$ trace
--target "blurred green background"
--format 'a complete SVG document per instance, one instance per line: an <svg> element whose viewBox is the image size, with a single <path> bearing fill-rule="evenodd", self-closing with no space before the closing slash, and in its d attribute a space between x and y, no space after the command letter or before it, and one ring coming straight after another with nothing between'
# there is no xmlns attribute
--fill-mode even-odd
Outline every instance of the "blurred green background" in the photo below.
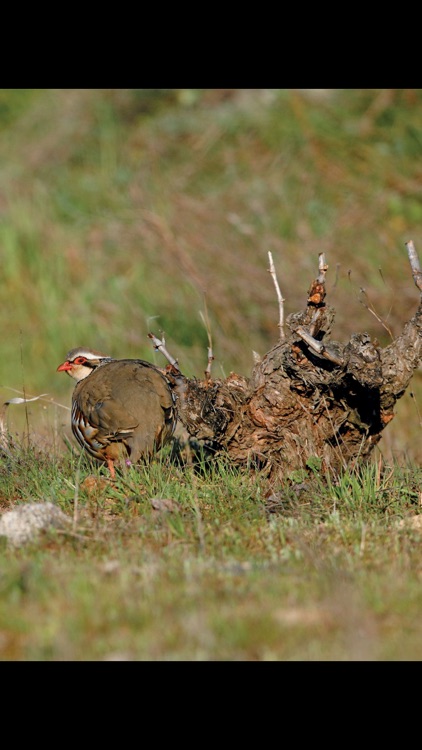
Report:
<svg viewBox="0 0 422 750"><path fill-rule="evenodd" d="M212 374L217 378L235 371L247 376L253 368L253 351L263 354L278 340L278 304L268 268L268 251L272 253L287 315L304 307L310 282L317 274L319 252L326 253L328 302L337 310L333 338L346 343L352 333L366 331L385 347L414 313L420 296L413 282L404 243L412 238L422 260L422 90L164 89L4 89L0 91L0 196L1 318L0 394L3 401L17 395L49 394L43 401L34 402L24 415L26 429L35 435L53 431L57 437L67 420L73 382L55 371L70 348L84 344L118 357L142 357L165 365L164 357L154 352L146 334L164 332L167 346L187 375L202 378L206 366L208 338L203 316L208 315L215 359ZM420 368L397 408L397 417L387 428L381 446L386 455L404 461L421 460L422 373ZM14 406L7 414L12 426L23 417Z"/></svg>

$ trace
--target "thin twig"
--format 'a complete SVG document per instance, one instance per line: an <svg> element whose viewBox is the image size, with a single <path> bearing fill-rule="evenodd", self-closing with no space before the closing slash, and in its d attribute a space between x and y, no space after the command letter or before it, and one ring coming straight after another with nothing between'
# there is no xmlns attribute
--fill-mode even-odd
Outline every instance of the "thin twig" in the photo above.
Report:
<svg viewBox="0 0 422 750"><path fill-rule="evenodd" d="M35 397L27 399L28 400L39 400L43 401L52 405L58 406L70 412L71 407L65 405L55 401L51 398L44 398L50 394L42 394L42 395ZM0 387L13 392L22 394L23 391L13 388L9 386L0 386ZM23 401L15 401L11 400L4 403L23 403Z"/></svg>
<svg viewBox="0 0 422 750"><path fill-rule="evenodd" d="M282 297L276 275L275 267L273 262L272 253L268 250L268 255L270 263L269 271L273 279L274 284L276 291L277 298L279 307L279 319L278 328L279 326L280 339L285 339L284 324L284 298Z"/></svg>
<svg viewBox="0 0 422 750"><path fill-rule="evenodd" d="M35 401L49 394L43 394L40 396L38 396L30 398L26 398L16 397L4 402L4 405L17 404L21 404L30 402Z"/></svg>
<svg viewBox="0 0 422 750"><path fill-rule="evenodd" d="M205 314L200 310L200 316L204 324L205 328L207 332L208 341L208 345L207 354L208 354L207 367L204 372L205 376L205 380L208 381L211 379L211 368L213 360L214 360L212 343L211 330L208 313L205 297L204 298L204 302Z"/></svg>
<svg viewBox="0 0 422 750"><path fill-rule="evenodd" d="M389 334L392 340L394 340L393 334L391 330L383 320L378 315L374 309L364 288L361 287L360 290L361 294L365 295L368 300L369 305L365 303L359 296L359 301L378 321L385 328Z"/></svg>

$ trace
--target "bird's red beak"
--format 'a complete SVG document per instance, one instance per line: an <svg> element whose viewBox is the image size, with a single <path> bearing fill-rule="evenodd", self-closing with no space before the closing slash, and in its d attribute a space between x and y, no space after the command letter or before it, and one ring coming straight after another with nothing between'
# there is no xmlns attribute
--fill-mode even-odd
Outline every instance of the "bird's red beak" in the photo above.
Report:
<svg viewBox="0 0 422 750"><path fill-rule="evenodd" d="M66 361L65 362L58 366L57 370L58 372L63 371L67 371L71 370L73 365L70 362Z"/></svg>

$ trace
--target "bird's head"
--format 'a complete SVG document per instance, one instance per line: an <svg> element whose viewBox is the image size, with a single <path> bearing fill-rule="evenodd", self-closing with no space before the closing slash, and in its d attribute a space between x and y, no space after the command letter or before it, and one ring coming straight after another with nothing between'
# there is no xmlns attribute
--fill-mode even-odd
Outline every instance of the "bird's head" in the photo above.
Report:
<svg viewBox="0 0 422 750"><path fill-rule="evenodd" d="M69 351L64 362L57 367L58 372L65 372L76 381L80 381L90 375L98 367L109 362L113 361L113 358L91 349L82 347L78 347Z"/></svg>

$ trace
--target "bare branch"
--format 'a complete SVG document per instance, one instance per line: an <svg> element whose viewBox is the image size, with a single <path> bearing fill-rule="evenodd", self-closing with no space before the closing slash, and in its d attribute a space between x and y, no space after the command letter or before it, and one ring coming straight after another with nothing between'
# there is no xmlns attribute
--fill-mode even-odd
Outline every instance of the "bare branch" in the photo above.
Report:
<svg viewBox="0 0 422 750"><path fill-rule="evenodd" d="M164 338L161 340L156 337L153 333L148 333L148 337L152 340L155 350L159 351L163 354L170 364L174 366L179 371L178 361L170 355L165 346L165 342Z"/></svg>
<svg viewBox="0 0 422 750"><path fill-rule="evenodd" d="M208 346L208 361L206 370L204 371L205 375L205 378L207 381L211 379L211 368L214 357L212 353L212 348Z"/></svg>
<svg viewBox="0 0 422 750"><path fill-rule="evenodd" d="M325 257L325 253L320 253L318 257L318 262L319 270L318 281L320 284L324 284L325 282L326 271L328 270L328 265L326 265Z"/></svg>
<svg viewBox="0 0 422 750"><path fill-rule="evenodd" d="M279 308L279 324L278 324L280 335L280 339L285 339L284 324L284 299L281 294L276 275L276 273L271 252L269 250L268 254L270 263L269 271L273 279L276 291Z"/></svg>
<svg viewBox="0 0 422 750"><path fill-rule="evenodd" d="M321 342L314 338L302 327L298 327L295 332L307 345L311 349L319 356L323 357L331 361L337 365L344 365L344 359L335 352Z"/></svg>
<svg viewBox="0 0 422 750"><path fill-rule="evenodd" d="M205 327L207 332L208 342L208 354L207 367L204 372L206 381L207 380L208 382L211 378L211 369L212 363L214 359L212 346L212 342L211 331L207 308L206 303L204 298L205 314L200 310L200 315Z"/></svg>
<svg viewBox="0 0 422 750"><path fill-rule="evenodd" d="M311 284L308 294L308 304L320 307L324 305L324 300L326 295L325 286L325 278L328 267L325 261L325 253L320 253L318 257L318 267L319 273L317 278Z"/></svg>
<svg viewBox="0 0 422 750"><path fill-rule="evenodd" d="M407 250L412 272L413 278L416 286L422 293L422 273L421 269L418 255L415 248L412 240L405 243Z"/></svg>

